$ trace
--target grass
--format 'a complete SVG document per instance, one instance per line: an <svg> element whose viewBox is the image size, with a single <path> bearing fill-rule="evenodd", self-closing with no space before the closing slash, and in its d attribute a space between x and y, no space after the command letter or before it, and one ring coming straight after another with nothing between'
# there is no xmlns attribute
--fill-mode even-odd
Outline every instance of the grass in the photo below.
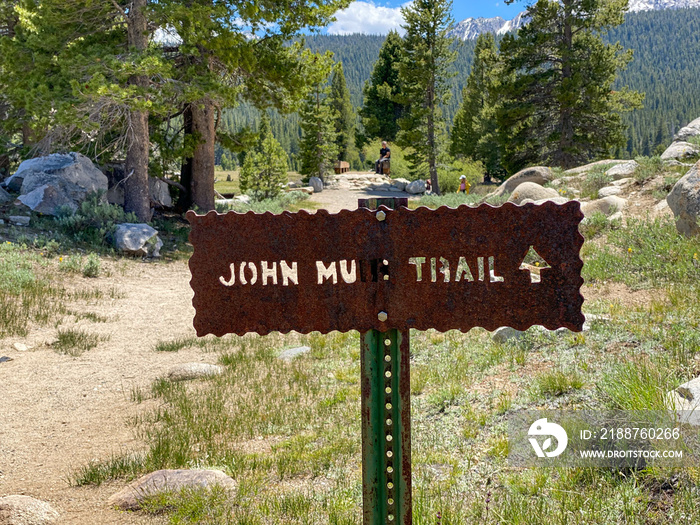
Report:
<svg viewBox="0 0 700 525"><path fill-rule="evenodd" d="M674 283L695 283L700 277L700 263L698 259L700 252L700 238L688 239L678 233L672 220L668 219L657 219L653 221L634 219L628 219L626 228L612 229L608 232L606 244L600 248L592 244L585 245L581 253L586 259L583 274L587 282L618 281L635 288L646 288Z"/></svg>
<svg viewBox="0 0 700 525"><path fill-rule="evenodd" d="M255 213L261 213L270 212L275 214L279 214L286 210L293 211L298 211L303 208L310 208L309 204L304 202L308 199L308 195L299 191L285 192L273 199L266 199L259 201L252 200L248 203L237 201L228 205L217 205L217 210L220 214L229 211L234 211L240 213L245 213L251 211Z"/></svg>
<svg viewBox="0 0 700 525"><path fill-rule="evenodd" d="M589 171L585 179L581 185L581 198L588 198L594 200L598 199L598 191L602 188L607 186L612 182L612 178L606 174L607 169L609 169L607 165L597 166Z"/></svg>
<svg viewBox="0 0 700 525"><path fill-rule="evenodd" d="M52 345L55 351L61 354L69 355L74 357L78 357L84 353L98 346L99 343L106 340L95 334L91 334L78 329L72 329L62 330L58 329L57 340Z"/></svg>
<svg viewBox="0 0 700 525"><path fill-rule="evenodd" d="M26 336L32 324L44 326L62 317L66 312L65 305L66 301L83 299L84 292L76 292L70 293L50 278L49 262L38 253L22 245L6 241L0 245L0 337L15 336Z"/></svg>
<svg viewBox="0 0 700 525"><path fill-rule="evenodd" d="M579 390L583 387L584 383L580 375L577 371L567 371L559 369L555 369L537 375L534 379L534 390L537 395L544 397L560 396L574 390Z"/></svg>

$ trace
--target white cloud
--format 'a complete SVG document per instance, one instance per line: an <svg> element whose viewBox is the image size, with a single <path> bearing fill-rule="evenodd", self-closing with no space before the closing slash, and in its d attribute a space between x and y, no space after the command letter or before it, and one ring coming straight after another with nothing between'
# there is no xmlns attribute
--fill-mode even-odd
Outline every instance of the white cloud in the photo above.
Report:
<svg viewBox="0 0 700 525"><path fill-rule="evenodd" d="M372 2L356 1L347 8L336 13L336 21L327 27L327 34L342 35L356 33L387 35L391 29L396 30L402 35L404 31L400 27L404 22L399 8L394 8L379 6Z"/></svg>

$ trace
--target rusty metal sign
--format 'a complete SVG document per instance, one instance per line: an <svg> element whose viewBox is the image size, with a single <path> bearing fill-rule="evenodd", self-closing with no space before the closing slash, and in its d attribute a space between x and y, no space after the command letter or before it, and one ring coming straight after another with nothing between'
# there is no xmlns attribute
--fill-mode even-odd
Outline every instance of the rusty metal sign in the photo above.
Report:
<svg viewBox="0 0 700 525"><path fill-rule="evenodd" d="M550 329L564 327L580 332L583 323L579 251L584 241L577 228L583 216L576 201L564 204L514 205L427 209L360 209L331 214L325 211L274 214L237 213L197 215L191 211L186 215L191 224L190 241L195 249L190 261L196 313L194 325L198 335L229 333L310 332L428 329L466 331L476 326L492 330L505 325L522 331L536 323ZM547 263L538 275L521 264L532 249Z"/></svg>

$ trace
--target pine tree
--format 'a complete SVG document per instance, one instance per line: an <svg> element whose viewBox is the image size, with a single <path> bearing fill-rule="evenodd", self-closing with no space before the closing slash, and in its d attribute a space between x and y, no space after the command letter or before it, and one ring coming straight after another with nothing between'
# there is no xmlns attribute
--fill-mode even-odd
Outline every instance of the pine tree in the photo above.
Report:
<svg viewBox="0 0 700 525"><path fill-rule="evenodd" d="M488 175L496 176L501 174L501 149L497 141L498 130L496 116L499 105L499 96L500 78L503 73L493 33L482 33L477 40L474 60L466 86L463 91L463 101L454 119L450 147L450 154L456 157L465 156L482 162Z"/></svg>
<svg viewBox="0 0 700 525"><path fill-rule="evenodd" d="M450 68L457 54L452 50L453 38L447 37L453 23L451 15L452 4L451 0L415 0L411 5L400 9L406 22L406 32L399 71L403 99L408 106L406 116L399 121L400 130L397 141L401 146L412 147L414 151L408 158L413 174L428 171L434 193L440 194L437 169L444 133L444 120L442 116L441 106L449 100L450 92L447 81L451 77Z"/></svg>
<svg viewBox="0 0 700 525"><path fill-rule="evenodd" d="M334 124L336 136L335 141L338 153L338 160L356 163L360 159L355 145L354 134L356 116L350 99L350 95L344 74L342 62L339 62L334 68L331 84L329 104L335 116L335 120Z"/></svg>
<svg viewBox="0 0 700 525"><path fill-rule="evenodd" d="M394 141L398 133L398 120L404 115L405 105L399 101L401 90L399 71L403 43L402 39L396 31L390 31L381 49L370 78L366 83L363 90L364 101L363 106L359 111L364 129L362 137L365 142L377 138L388 141Z"/></svg>
<svg viewBox="0 0 700 525"><path fill-rule="evenodd" d="M300 172L307 177L316 176L324 182L333 169L337 154L336 133L334 124L336 117L330 103L328 94L329 90L326 78L318 78L315 82L302 107L301 114L302 139L300 145L301 167Z"/></svg>
<svg viewBox="0 0 700 525"><path fill-rule="evenodd" d="M507 34L500 45L507 72L514 74L513 81L506 84L503 93L506 100L498 117L509 170L515 171L529 164L547 163L569 168L600 156L606 156L611 149L624 143L624 128L620 113L641 105L641 95L626 89L612 90L616 73L632 59L632 52L624 52L619 44L605 45L600 34L623 22L627 0L541 0L529 5L530 23L519 30L517 38Z"/></svg>
<svg viewBox="0 0 700 525"><path fill-rule="evenodd" d="M273 198L279 194L282 188L288 181L288 166L287 157L279 142L275 138L271 130L269 119L266 115L261 123L260 134L260 142L253 151L247 155L241 170L239 180L241 192L251 191L257 200Z"/></svg>

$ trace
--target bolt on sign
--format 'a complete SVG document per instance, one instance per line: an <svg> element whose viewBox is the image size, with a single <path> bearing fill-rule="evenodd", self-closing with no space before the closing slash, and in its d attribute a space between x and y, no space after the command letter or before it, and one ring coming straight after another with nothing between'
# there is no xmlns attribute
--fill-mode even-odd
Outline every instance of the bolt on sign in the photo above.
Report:
<svg viewBox="0 0 700 525"><path fill-rule="evenodd" d="M363 515L365 525L412 523L411 507L409 329L468 330L477 326L492 330L505 325L522 331L536 324L552 330L563 327L580 332L583 323L579 250L584 242L577 228L583 217L577 202L519 206L509 203L497 208L489 206L408 210L405 200L395 203L361 201L359 209L332 214L325 211L272 214L237 213L197 215L188 211L194 252L190 260L195 311L194 326L198 336L296 331L301 333L357 330L361 332L362 431L363 451ZM535 256L540 267L523 264Z"/></svg>

